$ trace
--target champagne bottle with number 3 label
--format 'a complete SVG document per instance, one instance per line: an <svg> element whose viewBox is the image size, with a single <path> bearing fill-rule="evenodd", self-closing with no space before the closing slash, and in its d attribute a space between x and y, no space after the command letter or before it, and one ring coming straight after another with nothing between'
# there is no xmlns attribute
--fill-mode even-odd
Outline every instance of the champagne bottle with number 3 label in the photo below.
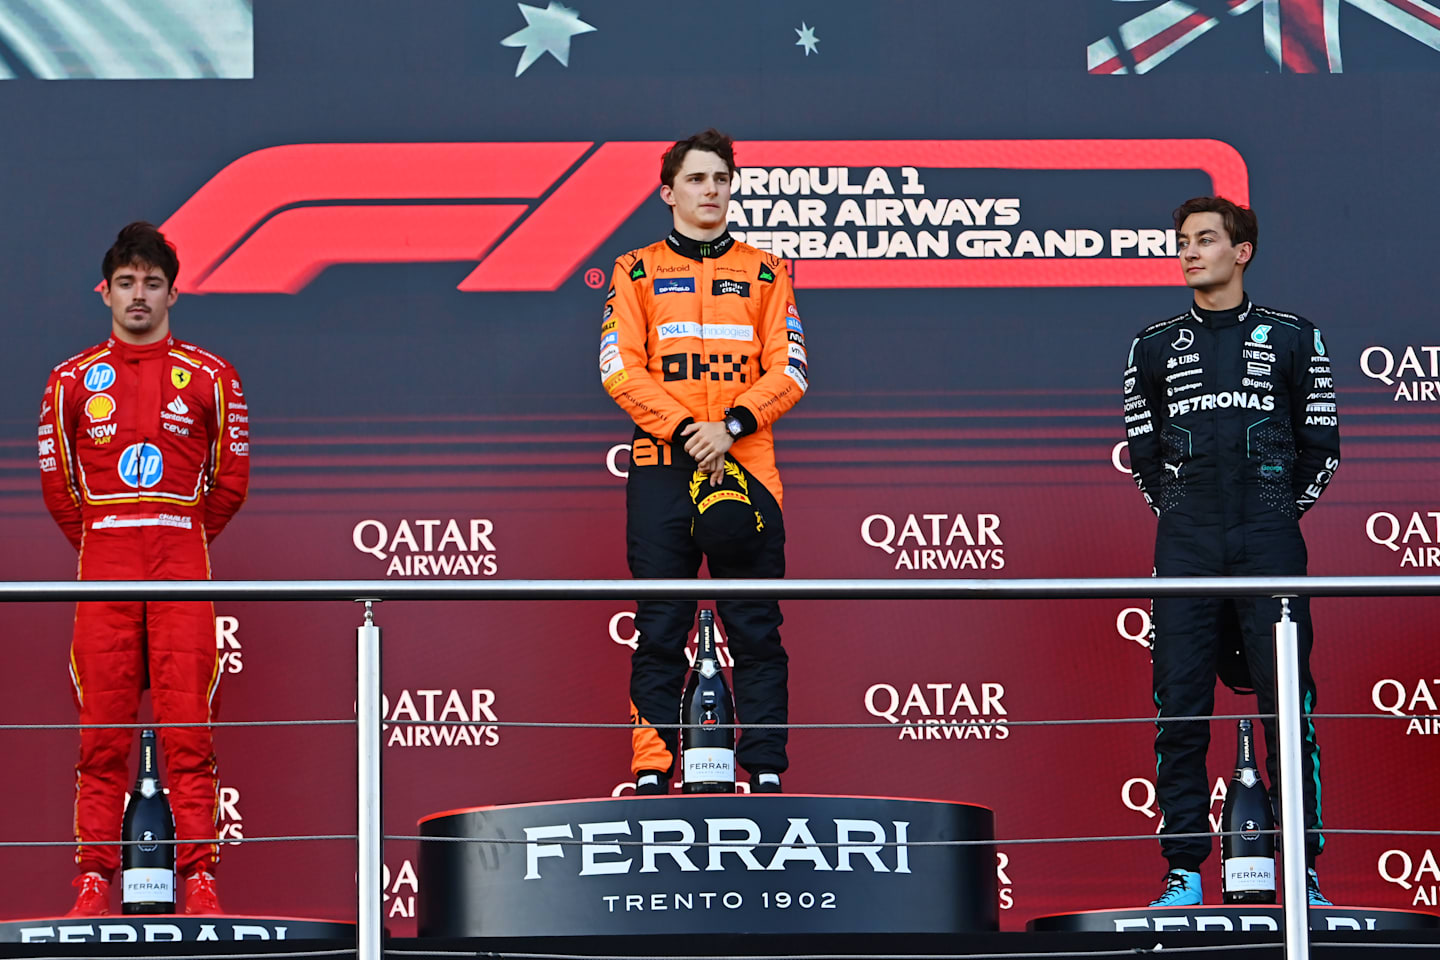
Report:
<svg viewBox="0 0 1440 960"><path fill-rule="evenodd" d="M1221 829L1227 833L1222 839L1223 898L1226 903L1274 903L1276 899L1275 847L1274 822L1269 794L1259 774L1255 756L1252 720L1240 720L1239 724L1236 767L1222 810Z"/></svg>

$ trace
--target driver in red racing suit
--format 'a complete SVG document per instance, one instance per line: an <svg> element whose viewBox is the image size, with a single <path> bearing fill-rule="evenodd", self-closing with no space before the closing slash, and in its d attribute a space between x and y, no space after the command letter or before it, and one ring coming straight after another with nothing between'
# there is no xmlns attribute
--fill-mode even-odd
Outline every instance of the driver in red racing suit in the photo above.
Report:
<svg viewBox="0 0 1440 960"><path fill-rule="evenodd" d="M139 223L126 226L105 258L103 295L112 312L112 337L55 367L46 386L38 429L39 463L46 506L79 554L79 580L209 579L208 546L245 501L249 475L248 408L238 375L222 358L172 337L167 319L179 263L172 248L152 225ZM135 723L141 692L149 685L156 722L212 722L217 714L219 670L212 603L205 601L100 601L78 603L69 665L81 724ZM82 728L75 803L79 895L72 916L108 914L108 886L121 860L120 829L134 730ZM219 784L210 728L198 726L160 729L178 840L196 841L178 846L177 873L186 879L186 913L219 912L214 886Z"/></svg>

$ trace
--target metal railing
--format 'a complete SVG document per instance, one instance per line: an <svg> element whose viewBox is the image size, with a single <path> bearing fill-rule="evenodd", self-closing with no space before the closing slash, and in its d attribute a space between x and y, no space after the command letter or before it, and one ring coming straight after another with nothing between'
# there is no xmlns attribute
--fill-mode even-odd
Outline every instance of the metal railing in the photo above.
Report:
<svg viewBox="0 0 1440 960"><path fill-rule="evenodd" d="M356 729L357 733L357 960L381 960L383 826L381 788L381 631L374 621L374 603L386 600L480 600L487 601L772 599L776 600L1061 599L1100 599L1191 596L1292 598L1302 596L1440 596L1440 576L1408 577L1240 577L915 580L826 579L756 580L591 580L427 581L44 581L0 583L0 602L122 600L352 601L366 604L362 623L357 629ZM1281 790L1281 835L1283 846L1285 955L1293 960L1309 960L1309 937L1302 793L1296 790ZM1296 626L1284 601L1281 620L1276 624L1277 702L1281 781L1300 765L1299 677Z"/></svg>

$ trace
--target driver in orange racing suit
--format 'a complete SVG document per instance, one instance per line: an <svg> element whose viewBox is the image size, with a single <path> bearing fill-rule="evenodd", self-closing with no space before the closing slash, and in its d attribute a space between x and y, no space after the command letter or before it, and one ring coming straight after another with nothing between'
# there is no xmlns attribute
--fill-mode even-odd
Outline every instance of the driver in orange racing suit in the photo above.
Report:
<svg viewBox="0 0 1440 960"><path fill-rule="evenodd" d="M725 227L734 166L733 141L717 131L709 130L673 145L662 158L661 197L672 207L674 228L665 240L623 255L616 262L601 329L599 363L603 387L636 423L627 488L627 560L635 578L696 577L703 555L716 579L784 576L782 489L774 458L772 426L807 390L808 367L804 334L784 261L733 239ZM632 661L633 770L640 794L666 793L678 746L677 731L650 726L676 718L687 664L684 652L696 615L694 602L639 601L636 614L637 646ZM735 600L716 603L733 657L737 715L741 724L785 725L788 717L788 658L780 639L781 612L775 600ZM696 541L690 480L698 470L720 484L727 456L744 470L754 511L736 511L741 523L718 546ZM746 729L737 746L737 763L751 774L752 791L780 792L780 774L788 767L785 729Z"/></svg>

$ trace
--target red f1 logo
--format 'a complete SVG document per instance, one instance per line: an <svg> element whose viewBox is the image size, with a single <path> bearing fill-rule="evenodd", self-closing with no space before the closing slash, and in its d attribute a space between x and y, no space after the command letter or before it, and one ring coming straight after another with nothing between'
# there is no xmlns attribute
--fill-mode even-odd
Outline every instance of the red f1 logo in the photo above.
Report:
<svg viewBox="0 0 1440 960"><path fill-rule="evenodd" d="M655 192L657 159L669 144L648 142L299 144L257 150L224 167L161 226L180 251L193 278L190 293L296 293L332 264L479 261L457 288L464 291L549 291L557 289ZM1007 140L1003 141L748 141L741 145L746 165L770 167L902 167L1037 170L1200 170L1209 175L1214 193L1248 204L1248 172L1235 148L1216 140ZM1178 272L1170 258L1095 258L796 260L794 283L799 288L1146 286L1179 284Z"/></svg>

